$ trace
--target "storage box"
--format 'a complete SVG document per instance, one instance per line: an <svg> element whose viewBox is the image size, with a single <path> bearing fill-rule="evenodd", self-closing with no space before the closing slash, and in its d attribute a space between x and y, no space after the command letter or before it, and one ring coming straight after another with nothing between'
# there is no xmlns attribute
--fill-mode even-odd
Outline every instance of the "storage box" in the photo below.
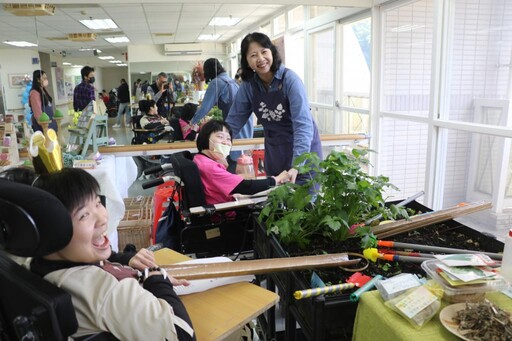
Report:
<svg viewBox="0 0 512 341"><path fill-rule="evenodd" d="M138 250L142 248L148 247L151 243L152 212L153 198L140 196L135 198L124 198L125 208L125 213L123 218L118 227L119 246L121 250L128 244L134 244Z"/></svg>

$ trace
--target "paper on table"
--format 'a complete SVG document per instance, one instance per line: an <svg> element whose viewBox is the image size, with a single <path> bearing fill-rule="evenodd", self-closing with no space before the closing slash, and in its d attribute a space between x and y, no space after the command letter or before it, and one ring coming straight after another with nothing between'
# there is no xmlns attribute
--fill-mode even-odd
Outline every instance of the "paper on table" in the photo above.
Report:
<svg viewBox="0 0 512 341"><path fill-rule="evenodd" d="M217 278L204 279L196 280L190 280L190 286L174 286L174 291L179 295L186 295L190 294L205 291L217 287L229 284L241 282L250 282L255 279L255 275L246 275L242 276L238 276ZM226 257L213 257L211 258L204 258L181 262L176 264L197 264L212 263L231 262L232 260Z"/></svg>

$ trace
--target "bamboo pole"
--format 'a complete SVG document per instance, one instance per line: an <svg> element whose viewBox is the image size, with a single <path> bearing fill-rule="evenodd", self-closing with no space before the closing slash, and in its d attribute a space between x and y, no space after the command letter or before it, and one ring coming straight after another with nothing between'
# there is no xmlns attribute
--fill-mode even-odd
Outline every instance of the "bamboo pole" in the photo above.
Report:
<svg viewBox="0 0 512 341"><path fill-rule="evenodd" d="M160 267L166 270L172 276L176 278L193 279L199 279L223 277L257 274L265 274L274 272L298 270L302 269L353 265L359 263L360 259L347 260L349 256L345 253L331 254L312 256L291 257L253 260L232 262L183 264L161 265Z"/></svg>
<svg viewBox="0 0 512 341"><path fill-rule="evenodd" d="M491 208L492 204L486 201L478 201L445 209L414 216L409 220L402 220L386 224L373 227L372 232L376 235L378 239L381 239L405 232L411 231L419 228L452 219L472 213Z"/></svg>

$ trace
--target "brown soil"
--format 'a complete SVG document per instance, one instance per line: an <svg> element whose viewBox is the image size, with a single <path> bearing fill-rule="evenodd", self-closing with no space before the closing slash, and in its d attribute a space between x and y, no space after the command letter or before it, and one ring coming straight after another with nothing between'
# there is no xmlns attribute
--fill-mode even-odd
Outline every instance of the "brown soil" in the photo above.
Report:
<svg viewBox="0 0 512 341"><path fill-rule="evenodd" d="M391 240L409 243L473 250L484 251L493 251L482 249L479 241L472 238L460 231L461 225L450 226L442 224L439 224L414 231L398 235L386 240ZM368 267L363 273L372 277L379 274L385 277L391 277L400 273L414 273L423 277L425 274L421 267L421 263L399 262L388 262L381 260L377 260L376 264L371 262ZM359 239L354 238L334 244L330 241L328 245L321 238L314 240L310 248L311 252L306 252L306 254L314 254L331 253L348 252L363 253L359 243ZM345 282L353 273L336 269L316 270L316 272L326 284L335 284ZM292 247L286 247L291 256L296 255L304 255L305 252ZM311 278L311 271L302 271L306 278ZM426 253L424 250L419 252ZM482 235L480 235L485 238L489 238Z"/></svg>

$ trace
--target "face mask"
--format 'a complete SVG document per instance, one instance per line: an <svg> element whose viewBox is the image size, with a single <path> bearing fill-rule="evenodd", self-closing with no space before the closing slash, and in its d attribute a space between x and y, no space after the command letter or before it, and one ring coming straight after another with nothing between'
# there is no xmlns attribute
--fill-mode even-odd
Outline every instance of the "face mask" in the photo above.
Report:
<svg viewBox="0 0 512 341"><path fill-rule="evenodd" d="M231 147L228 145L223 144L211 141L214 143L214 147L213 151L215 154L219 154L222 155L223 158L226 158L229 154L231 150Z"/></svg>
<svg viewBox="0 0 512 341"><path fill-rule="evenodd" d="M89 83L92 84L95 82L95 77L91 77L90 79L89 77Z"/></svg>

